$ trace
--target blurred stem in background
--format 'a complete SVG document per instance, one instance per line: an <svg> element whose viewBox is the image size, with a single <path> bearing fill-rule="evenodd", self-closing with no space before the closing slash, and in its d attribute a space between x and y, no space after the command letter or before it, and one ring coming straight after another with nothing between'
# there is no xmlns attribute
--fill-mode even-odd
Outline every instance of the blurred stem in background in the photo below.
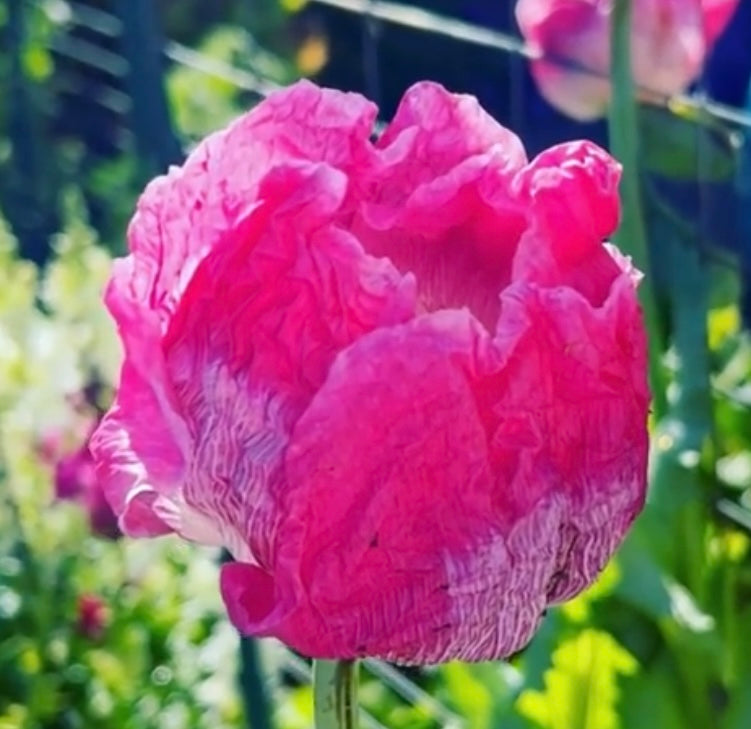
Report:
<svg viewBox="0 0 751 729"><path fill-rule="evenodd" d="M164 172L170 164L179 163L183 157L181 147L173 127L163 82L164 73L162 52L163 40L157 19L155 4L150 0L117 0L116 11L122 22L122 51L128 62L128 89L132 102L132 120L140 155L158 172ZM146 173L154 173L152 168Z"/></svg>
<svg viewBox="0 0 751 729"><path fill-rule="evenodd" d="M357 690L359 667L358 661L340 660L335 661L323 660L315 660L313 666L313 684L315 729L358 729L358 713Z"/></svg>
<svg viewBox="0 0 751 729"><path fill-rule="evenodd" d="M49 254L48 238L60 226L55 214L54 185L49 178L49 169L45 169L41 145L37 142L42 137L39 116L32 97L32 81L28 78L24 65L24 57L27 47L27 33L24 0L9 0L7 33L8 51L10 62L10 77L8 129L12 153L9 178L3 181L3 208L19 240L22 255L38 264L44 264Z"/></svg>
<svg viewBox="0 0 751 729"><path fill-rule="evenodd" d="M240 682L242 690L248 729L272 729L272 723L268 698L264 689L262 668L256 640L252 638L240 637L240 657L241 661L240 674Z"/></svg>
<svg viewBox="0 0 751 729"><path fill-rule="evenodd" d="M661 363L663 345L650 271L650 265L640 180L638 140L639 130L635 92L631 71L631 0L615 0L612 16L611 37L611 73L612 95L609 111L609 132L611 153L624 166L621 184L622 208L622 220L614 241L625 254L630 255L635 266L646 275L640 286L639 293L649 340L649 371L653 402L653 414L656 421L665 414L666 406L665 379Z"/></svg>

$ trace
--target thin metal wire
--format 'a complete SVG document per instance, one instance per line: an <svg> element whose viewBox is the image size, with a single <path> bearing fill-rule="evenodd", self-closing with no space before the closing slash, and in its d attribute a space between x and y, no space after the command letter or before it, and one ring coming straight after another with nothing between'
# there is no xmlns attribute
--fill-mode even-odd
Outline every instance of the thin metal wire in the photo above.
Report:
<svg viewBox="0 0 751 729"><path fill-rule="evenodd" d="M56 80L56 90L72 96L85 94L92 100L103 108L119 116L124 116L129 113L132 103L130 98L126 93L105 84L100 84L93 88L89 85L84 86L85 80L79 73L65 71L57 73Z"/></svg>
<svg viewBox="0 0 751 729"><path fill-rule="evenodd" d="M128 63L124 57L99 46L85 39L77 38L67 34L60 34L50 39L50 48L56 52L80 63L120 79L124 78L128 70Z"/></svg>
<svg viewBox="0 0 751 729"><path fill-rule="evenodd" d="M389 664L374 659L366 658L362 663L373 675L389 686L407 702L423 707L446 727L460 727L464 725L462 718L450 711L442 704L412 681L407 678L395 668Z"/></svg>
<svg viewBox="0 0 751 729"><path fill-rule="evenodd" d="M313 4L325 5L356 14L365 14L384 22L453 39L480 46L533 58L536 54L521 40L509 34L469 23L449 16L445 16L420 8L382 0L310 0Z"/></svg>
<svg viewBox="0 0 751 729"><path fill-rule="evenodd" d="M751 511L725 497L716 502L717 511L730 520L747 530L751 532Z"/></svg>
<svg viewBox="0 0 751 729"><path fill-rule="evenodd" d="M170 60L208 75L231 83L241 89L255 94L264 98L274 91L280 88L280 85L256 75L251 72L216 59L182 44L172 41L168 41L165 46L164 53Z"/></svg>
<svg viewBox="0 0 751 729"><path fill-rule="evenodd" d="M71 14L70 19L73 24L86 28L109 38L117 38L122 32L122 22L116 15L93 7L76 2L68 2L67 4Z"/></svg>

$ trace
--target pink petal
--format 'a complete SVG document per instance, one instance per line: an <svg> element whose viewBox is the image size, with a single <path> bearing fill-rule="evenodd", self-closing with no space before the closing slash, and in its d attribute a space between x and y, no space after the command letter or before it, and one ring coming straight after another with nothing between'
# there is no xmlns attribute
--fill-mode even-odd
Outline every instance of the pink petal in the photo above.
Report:
<svg viewBox="0 0 751 729"><path fill-rule="evenodd" d="M349 174L368 166L374 154L369 140L377 110L375 106L359 95L319 88L308 82L302 81L271 96L227 128L209 136L191 153L184 165L151 182L142 196L128 232L132 260L130 277L118 284L122 294L159 315L165 326L197 264L249 211L255 203L262 180L275 165L294 160L324 162Z"/></svg>
<svg viewBox="0 0 751 729"><path fill-rule="evenodd" d="M367 331L408 319L414 311L413 281L398 274L388 261L367 257L355 239L334 224L346 195L346 176L326 165L300 164L276 167L259 187L260 206L200 263L184 293L163 344L169 378L194 447L181 494L186 504L218 524L226 544L245 538L254 560L265 566L273 559L278 522L285 514L279 506L280 494L287 486L281 463L293 425L323 380L336 354Z"/></svg>
<svg viewBox="0 0 751 729"><path fill-rule="evenodd" d="M186 537L213 544L226 544L242 558L253 558L245 536L259 510L252 504L279 475L278 459L297 411L303 407L339 347L379 324L400 321L413 312L413 282L397 273L389 263L365 256L357 241L334 225L334 218L343 216L376 155L369 140L376 109L360 96L325 90L304 81L271 97L227 129L204 140L183 165L148 185L129 230L130 257L116 262L106 299L124 341L126 361L115 405L91 442L100 478L126 533L144 535L176 530ZM268 548L269 526L258 530L256 547L262 555ZM214 462L234 458L237 470L225 484L225 467ZM224 441L208 436L210 427L233 429ZM225 417L222 424L205 420L219 413ZM213 411L203 396L210 393Z"/></svg>
<svg viewBox="0 0 751 729"><path fill-rule="evenodd" d="M104 417L91 439L90 446L96 467L97 479L115 513L120 516L120 527L124 533L133 536L154 536L170 532L171 528L152 511L152 506L159 493L175 495L184 476L184 457L178 444L171 434L171 428L164 416L164 411L154 390L154 385L138 372L130 361L126 360L121 375L119 390L112 408Z"/></svg>
<svg viewBox="0 0 751 729"><path fill-rule="evenodd" d="M706 41L709 46L713 45L725 29L736 9L738 4L738 0L702 0L701 4L704 18L704 30Z"/></svg>
<svg viewBox="0 0 751 729"><path fill-rule="evenodd" d="M494 327L498 311L498 293L510 276L511 260L524 223L524 213L515 206L508 193L509 180L527 161L519 139L488 116L472 97L450 94L438 84L420 83L407 91L394 119L378 141L381 165L371 182L359 216L353 224L353 230L374 255L387 255L401 271L412 271L417 277L421 310L428 311L466 305L490 328Z"/></svg>
<svg viewBox="0 0 751 729"><path fill-rule="evenodd" d="M473 360L475 351L492 360L487 337L466 312L444 312L365 336L338 357L324 385L298 423L287 456L288 489L281 506L287 514L280 540L272 609L258 620L252 618L254 593L224 589L224 597L241 630L276 635L309 656L379 655L396 660L435 661L457 650L458 631L469 629L467 617L455 614L455 600L469 608L480 596L470 594L474 581L480 594L482 578L467 567L480 551L498 552L501 537L492 527L489 498L492 476L488 468L486 439L465 370L487 365ZM498 630L496 641L513 641L516 628L510 615L507 630ZM519 601L529 596L519 591Z"/></svg>
<svg viewBox="0 0 751 729"><path fill-rule="evenodd" d="M511 654L529 641L547 604L572 594L593 579L614 550L642 503L645 489L647 392L644 380L644 344L631 277L624 272L614 284L606 303L597 310L570 288L547 290L526 284L513 285L504 295L503 312L495 344L467 312L444 311L365 336L338 357L325 383L299 421L287 454L288 487L282 507L287 515L274 568L262 576L237 566L222 584L230 614L243 632L276 636L307 655L324 658L370 655L413 664L453 659L484 660ZM253 605L256 588L264 594L262 611Z"/></svg>
<svg viewBox="0 0 751 729"><path fill-rule="evenodd" d="M521 504L533 502L542 487L565 497L566 506L560 529L561 543L555 574L548 586L548 601L555 602L571 597L592 581L618 544L643 504L646 485L647 434L645 426L650 398L646 384L646 342L630 269L623 272L613 284L604 305L594 308L571 288L544 289L526 284L514 285L503 294L503 313L496 342L510 355L502 378L494 383L501 405L493 409L498 418L490 455L513 486L502 512L513 515ZM517 484L528 484L519 492Z"/></svg>
<svg viewBox="0 0 751 729"><path fill-rule="evenodd" d="M608 79L610 64L609 19L604 3L594 0L518 0L515 7L516 19L529 48L540 57L531 63L532 74L543 97L555 107L574 119L585 120L598 118L606 112L610 94Z"/></svg>
<svg viewBox="0 0 751 729"><path fill-rule="evenodd" d="M531 281L547 286L565 285L577 290L598 307L608 296L612 283L622 270L602 243L617 228L620 211L619 191L620 167L606 152L590 142L580 141L558 145L543 152L516 176L515 185L520 204L529 211L530 226L521 241L514 262L513 279Z"/></svg>

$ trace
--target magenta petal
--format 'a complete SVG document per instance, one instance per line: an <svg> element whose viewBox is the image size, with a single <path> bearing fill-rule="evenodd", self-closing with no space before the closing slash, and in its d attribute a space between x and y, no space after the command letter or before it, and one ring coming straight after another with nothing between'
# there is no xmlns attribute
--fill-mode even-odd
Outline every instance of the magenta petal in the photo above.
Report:
<svg viewBox="0 0 751 729"><path fill-rule="evenodd" d="M298 164L278 167L259 185L261 204L200 263L182 297L163 344L170 381L193 444L193 457L186 474L182 495L186 503L218 525L226 543L245 538L251 554L235 553L267 567L273 560L276 530L284 512L279 508L280 495L287 487L281 461L294 423L324 378L338 352L369 330L408 319L414 312L413 281L398 274L388 261L368 257L353 237L334 224L346 194L346 176L327 165Z"/></svg>
<svg viewBox="0 0 751 729"><path fill-rule="evenodd" d="M605 300L614 281L622 270L602 243L617 229L620 211L618 188L621 167L604 150L586 140L558 145L545 151L519 172L515 180L515 188L521 205L529 211L530 227L521 240L514 262L513 278L552 287L562 285L575 289L597 306Z"/></svg>
<svg viewBox="0 0 751 729"><path fill-rule="evenodd" d="M318 88L309 82L303 81L274 94L225 129L209 136L190 155L183 166L171 168L169 174L153 180L142 195L128 232L131 257L129 282L123 281L117 285L137 304L158 314L163 323L167 322L198 263L248 212L258 198L259 186L269 171L279 164L297 161L324 162L348 175L366 172L374 155L369 140L377 110L375 106L359 95Z"/></svg>
<svg viewBox="0 0 751 729"><path fill-rule="evenodd" d="M148 185L129 230L130 257L116 262L106 301L118 324L126 357L116 402L91 442L100 479L127 532L142 535L174 530L189 539L228 546L239 559L270 561L277 515L273 494L284 485L280 462L293 422L323 378L335 354L367 330L407 319L414 313L414 281L399 274L389 262L366 256L358 242L340 225L362 180L366 180L376 154L369 140L376 108L360 96L324 90L304 81L267 99L224 131L207 138L183 165Z"/></svg>
<svg viewBox="0 0 751 729"><path fill-rule="evenodd" d="M263 570L253 565L241 563L228 563L221 566L220 585L223 598L227 607L230 619L241 631L248 632L248 626L255 626L262 624L274 607L274 584L272 578Z"/></svg>
<svg viewBox="0 0 751 729"><path fill-rule="evenodd" d="M398 188L382 193L396 200L423 184L448 173L468 158L486 153L495 147L504 151L504 167L509 171L519 168L527 161L522 143L515 134L502 126L482 109L475 97L450 93L441 85L430 82L422 82L414 85L405 93L394 117L377 142L384 161L401 172Z"/></svg>
<svg viewBox="0 0 751 729"><path fill-rule="evenodd" d="M170 435L171 427L155 394L152 383L145 381L132 364L127 361L122 370L120 387L113 407L104 417L92 437L90 445L96 468L98 480L109 502L120 517L120 525L124 533L133 536L159 535L172 530L152 510L151 506L159 493L170 495L176 494L184 474L184 458L177 441ZM156 387L163 385L157 381Z"/></svg>
<svg viewBox="0 0 751 729"><path fill-rule="evenodd" d="M527 162L524 150L518 138L487 115L472 97L451 94L435 83L419 83L406 92L394 119L377 142L379 161L352 228L370 253L388 256L400 270L416 274L420 307L424 311L467 306L492 331L497 318L499 290L508 282L516 244L525 225L524 213L511 198L509 187L513 174Z"/></svg>
<svg viewBox="0 0 751 729"><path fill-rule="evenodd" d="M528 640L544 607L545 586L554 566L559 505L550 499L510 528L495 511L486 429L480 417L472 384L486 369L499 366L500 360L483 330L466 312L447 311L366 335L338 357L327 380L297 424L286 458L288 487L282 507L288 516L282 530L275 579L281 605L294 593L295 608L278 611L279 624L242 624L249 632L271 632L308 655L321 657L374 655L402 662L434 662L453 657L473 659L509 654Z"/></svg>
<svg viewBox="0 0 751 729"><path fill-rule="evenodd" d="M723 32L733 15L738 5L738 0L701 0L701 3L704 16L704 31L707 44L712 46Z"/></svg>
<svg viewBox="0 0 751 729"><path fill-rule="evenodd" d="M541 494L550 491L564 498L564 513L560 528L561 542L554 576L548 586L548 601L555 602L571 597L591 582L612 554L644 503L648 440L645 426L649 401L646 379L646 343L630 271L625 271L613 283L608 299L597 309L570 289L544 289L523 284L510 287L503 295L503 312L496 341L509 355L508 364L493 387L498 402L490 457L514 487L505 494L503 512L511 515Z"/></svg>

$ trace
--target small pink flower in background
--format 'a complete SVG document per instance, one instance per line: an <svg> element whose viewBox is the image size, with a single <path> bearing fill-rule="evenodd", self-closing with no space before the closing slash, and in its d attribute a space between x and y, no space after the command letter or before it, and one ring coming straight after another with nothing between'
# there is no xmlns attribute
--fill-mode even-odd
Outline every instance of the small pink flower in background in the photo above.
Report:
<svg viewBox="0 0 751 729"><path fill-rule="evenodd" d="M116 517L105 497L95 472L94 463L88 445L88 437L78 448L57 458L54 468L54 478L55 494L57 498L77 502L84 508L88 516L92 532L99 536L114 539L120 535Z"/></svg>
<svg viewBox="0 0 751 729"><path fill-rule="evenodd" d="M491 659L515 652L530 640L546 607L576 594L594 580L643 505L647 454L645 340L635 289L638 274L605 240L617 226L619 166L600 148L584 141L553 147L529 163L520 140L489 117L471 97L452 95L436 84L420 83L407 92L393 121L375 143L370 140L377 109L364 98L299 83L272 96L226 129L205 139L183 165L148 185L129 229L130 256L116 262L105 298L126 348L117 400L91 440L98 476L125 534L151 536L173 531L202 543L226 546L238 561L222 568L221 588L231 619L244 633L276 637L313 657L378 656L406 663Z"/></svg>
<svg viewBox="0 0 751 729"><path fill-rule="evenodd" d="M103 635L109 620L109 610L103 599L97 595L88 593L80 596L77 603L77 612L76 629L79 634L91 640L99 640Z"/></svg>
<svg viewBox="0 0 751 729"><path fill-rule="evenodd" d="M87 400L85 392L70 397L71 408L75 422L68 433L58 429L48 431L42 436L37 449L41 460L52 468L55 498L77 502L87 513L92 532L98 536L114 539L120 536L116 515L106 499L96 473L88 442L98 423L101 416Z"/></svg>
<svg viewBox="0 0 751 729"><path fill-rule="evenodd" d="M542 95L554 106L571 117L581 120L596 119L606 113L610 97L609 75L610 63L610 22L613 0L517 0L516 16L522 33L532 50L543 57L532 62L532 72ZM632 0L632 71L636 85L642 90L671 96L682 91L700 75L706 56L734 12L738 0Z"/></svg>

